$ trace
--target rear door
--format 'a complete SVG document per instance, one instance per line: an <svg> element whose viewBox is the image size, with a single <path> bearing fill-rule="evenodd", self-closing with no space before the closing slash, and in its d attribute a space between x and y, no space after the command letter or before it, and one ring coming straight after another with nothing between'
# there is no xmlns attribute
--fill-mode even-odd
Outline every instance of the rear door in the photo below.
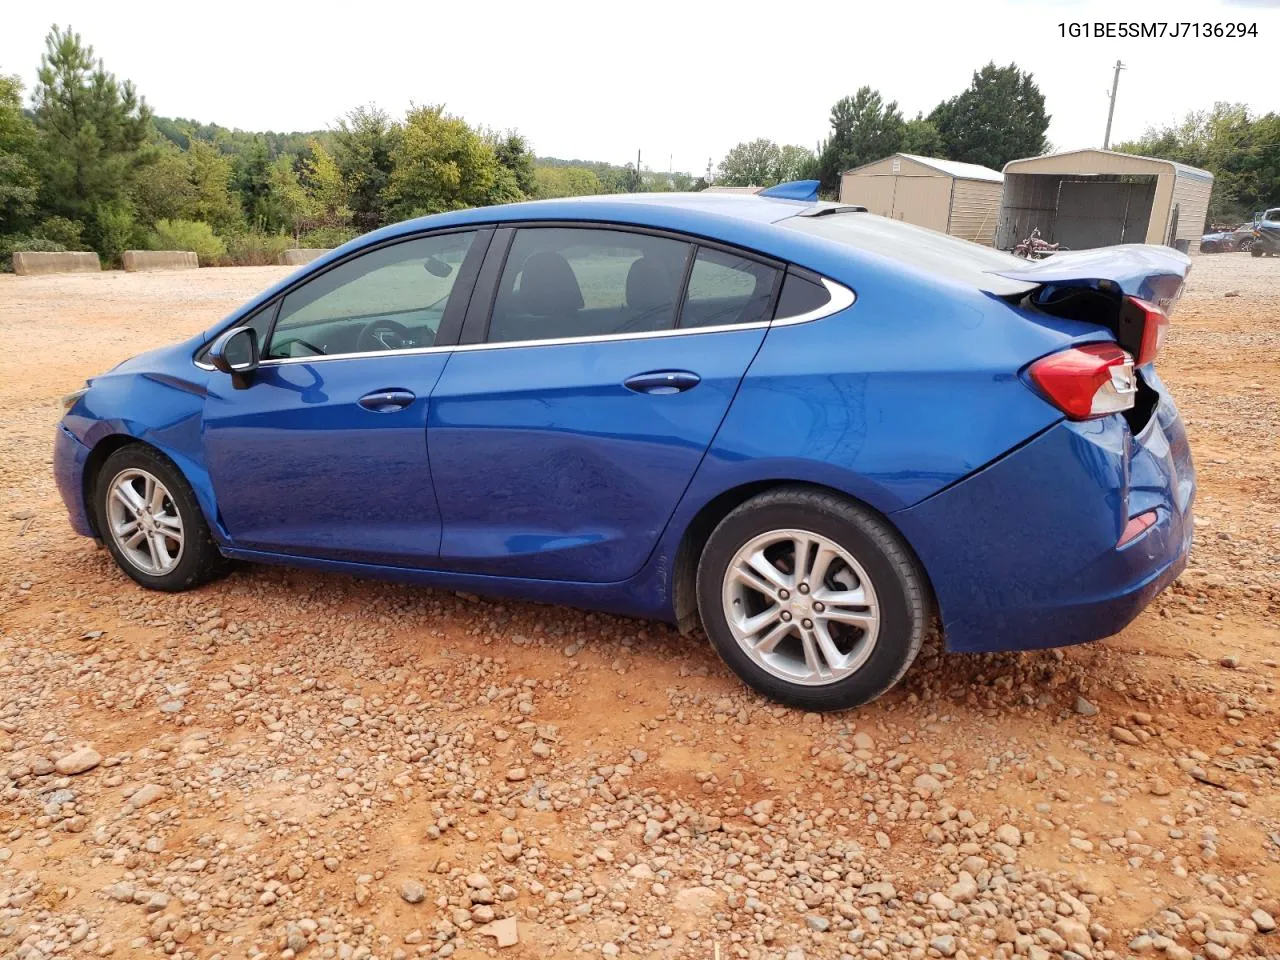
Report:
<svg viewBox="0 0 1280 960"><path fill-rule="evenodd" d="M428 431L433 476L443 522L441 562L447 568L496 575L595 582L623 581L640 570L703 457L768 326L781 273L776 264L676 237L620 228L531 226L497 233L481 273L463 336L432 395Z"/></svg>

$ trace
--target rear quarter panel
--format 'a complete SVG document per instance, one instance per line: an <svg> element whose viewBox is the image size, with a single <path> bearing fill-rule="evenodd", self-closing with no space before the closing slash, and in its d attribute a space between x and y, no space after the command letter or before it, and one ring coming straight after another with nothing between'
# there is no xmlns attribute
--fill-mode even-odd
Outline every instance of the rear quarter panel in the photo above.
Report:
<svg viewBox="0 0 1280 960"><path fill-rule="evenodd" d="M689 494L702 503L729 487L760 480L781 478L819 483L844 491L886 514L912 505L959 480L1061 419L1061 414L1026 387L1017 374L1029 361L1066 345L1078 331L1051 320L1041 321L985 294L896 269L860 263L839 278L855 289L858 298L850 308L824 320L772 327L748 373Z"/></svg>

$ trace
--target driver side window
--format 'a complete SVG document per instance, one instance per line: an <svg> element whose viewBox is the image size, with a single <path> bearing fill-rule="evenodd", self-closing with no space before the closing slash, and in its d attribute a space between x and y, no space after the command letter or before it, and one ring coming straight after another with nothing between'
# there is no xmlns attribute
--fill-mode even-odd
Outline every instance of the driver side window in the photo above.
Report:
<svg viewBox="0 0 1280 960"><path fill-rule="evenodd" d="M433 346L450 295L464 259L474 239L475 231L424 237L382 247L359 256L321 274L285 296L264 359L278 359L413 349Z"/></svg>

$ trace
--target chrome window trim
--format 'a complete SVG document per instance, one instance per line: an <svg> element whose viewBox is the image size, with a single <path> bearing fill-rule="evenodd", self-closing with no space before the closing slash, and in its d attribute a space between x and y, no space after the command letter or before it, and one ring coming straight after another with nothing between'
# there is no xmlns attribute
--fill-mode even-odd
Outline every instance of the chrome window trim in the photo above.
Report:
<svg viewBox="0 0 1280 960"><path fill-rule="evenodd" d="M831 297L827 303L813 310L788 318L744 324L728 324L705 327L588 336L567 338L437 346L395 350L319 355L308 357L296 357L265 359L260 362L259 367L272 367L282 365L352 359L423 355L451 352L468 352L537 346L541 347L688 336L796 325L819 320L849 308L857 301L854 291L823 276L821 281ZM193 361L201 369L214 370L213 366Z"/></svg>

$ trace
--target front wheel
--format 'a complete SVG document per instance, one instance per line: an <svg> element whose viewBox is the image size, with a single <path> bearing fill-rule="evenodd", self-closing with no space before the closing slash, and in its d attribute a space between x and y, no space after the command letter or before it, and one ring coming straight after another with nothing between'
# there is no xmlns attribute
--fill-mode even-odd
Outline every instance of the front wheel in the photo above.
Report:
<svg viewBox="0 0 1280 960"><path fill-rule="evenodd" d="M1264 255L1264 251L1256 245L1255 245L1250 248L1250 253L1252 257L1260 257Z"/></svg>
<svg viewBox="0 0 1280 960"><path fill-rule="evenodd" d="M173 593L195 587L221 574L229 565L219 552L189 484L171 460L144 444L130 444L109 455L98 476L95 498L100 536L121 570L144 587Z"/></svg>
<svg viewBox="0 0 1280 960"><path fill-rule="evenodd" d="M702 552L697 573L698 606L705 631L725 662L753 689L784 704L815 711L845 710L871 701L892 687L907 670L921 646L930 612L925 578L911 552L892 528L868 510L831 493L803 488L781 488L753 498L732 511L713 531Z"/></svg>

